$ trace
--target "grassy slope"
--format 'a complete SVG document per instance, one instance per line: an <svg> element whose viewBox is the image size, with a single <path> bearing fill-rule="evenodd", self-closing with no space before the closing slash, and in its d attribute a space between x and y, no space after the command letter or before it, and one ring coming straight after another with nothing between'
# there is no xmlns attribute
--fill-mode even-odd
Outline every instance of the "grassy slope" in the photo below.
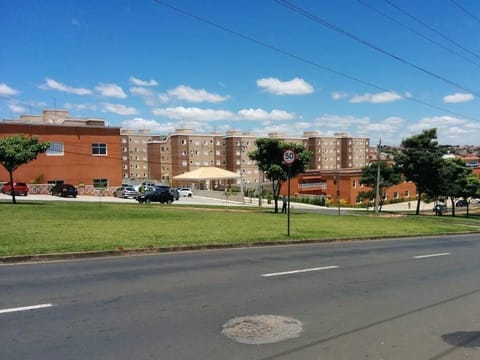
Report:
<svg viewBox="0 0 480 360"><path fill-rule="evenodd" d="M0 203L0 213L4 222L0 228L0 256L78 251L105 250L170 246L239 243L246 243L284 240L362 238L389 236L418 235L441 233L452 233L478 230L479 219L424 216L387 217L361 216L356 215L346 216L324 215L309 213L291 213L291 238L287 238L287 216L280 214L274 214L270 210L226 208L168 206L156 204L146 205L131 204L50 202L33 202L13 205L9 203Z"/></svg>

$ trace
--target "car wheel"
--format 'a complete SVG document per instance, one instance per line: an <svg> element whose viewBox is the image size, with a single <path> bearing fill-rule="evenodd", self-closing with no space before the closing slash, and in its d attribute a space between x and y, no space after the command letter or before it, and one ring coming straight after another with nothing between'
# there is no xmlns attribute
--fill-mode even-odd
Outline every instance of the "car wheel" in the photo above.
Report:
<svg viewBox="0 0 480 360"><path fill-rule="evenodd" d="M188 194L188 197L192 197L192 194Z"/></svg>

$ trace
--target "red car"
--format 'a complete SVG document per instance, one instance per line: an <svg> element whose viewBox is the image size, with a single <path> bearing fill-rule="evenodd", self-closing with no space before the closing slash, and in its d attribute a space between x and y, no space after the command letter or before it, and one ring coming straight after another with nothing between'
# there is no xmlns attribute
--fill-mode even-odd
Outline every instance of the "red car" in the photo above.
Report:
<svg viewBox="0 0 480 360"><path fill-rule="evenodd" d="M26 183L22 182L15 182L12 184L14 184L13 188L15 193L15 195L22 195L27 196L29 191L29 189ZM4 184L2 188L2 192L5 194L11 195L12 191L12 187L10 182Z"/></svg>

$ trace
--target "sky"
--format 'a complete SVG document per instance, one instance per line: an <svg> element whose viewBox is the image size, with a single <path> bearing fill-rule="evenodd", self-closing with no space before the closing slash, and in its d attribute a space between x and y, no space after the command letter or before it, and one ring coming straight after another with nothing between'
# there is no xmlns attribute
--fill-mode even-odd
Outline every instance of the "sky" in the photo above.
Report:
<svg viewBox="0 0 480 360"><path fill-rule="evenodd" d="M14 1L0 0L0 119L18 118L22 114L40 114L45 109L67 109L72 117L104 118L109 126L133 129L148 129L155 134L167 135L179 128L192 128L195 133L225 133L230 130L241 130L260 137L278 131L288 136L302 136L305 131L317 131L322 137L345 131L352 136L368 136L372 144L399 145L402 140L426 129L437 128L439 144L448 145L480 145L480 0L147 0L30 0Z"/></svg>

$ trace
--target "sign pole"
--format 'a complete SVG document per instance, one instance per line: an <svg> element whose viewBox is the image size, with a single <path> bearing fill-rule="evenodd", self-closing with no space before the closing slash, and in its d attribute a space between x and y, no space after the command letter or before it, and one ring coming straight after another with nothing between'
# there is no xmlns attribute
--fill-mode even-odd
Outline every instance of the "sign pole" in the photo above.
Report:
<svg viewBox="0 0 480 360"><path fill-rule="evenodd" d="M288 168L288 187L287 206L287 236L290 237L290 194L291 190L290 186L291 170L291 165L289 165Z"/></svg>
<svg viewBox="0 0 480 360"><path fill-rule="evenodd" d="M284 150L282 155L283 163L284 164L288 166L288 186L287 207L287 236L290 237L290 202L291 190L290 185L291 171L291 167L294 162L295 162L296 156L295 151L291 149L288 149Z"/></svg>

